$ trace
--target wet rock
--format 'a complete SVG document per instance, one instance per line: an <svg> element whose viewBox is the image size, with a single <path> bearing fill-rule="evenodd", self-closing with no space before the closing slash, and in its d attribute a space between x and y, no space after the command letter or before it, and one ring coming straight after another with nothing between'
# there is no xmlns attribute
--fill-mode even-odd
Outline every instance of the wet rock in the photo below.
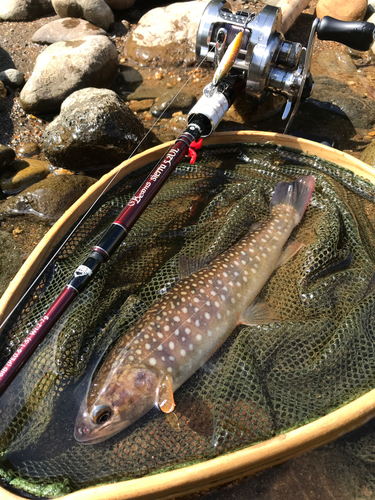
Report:
<svg viewBox="0 0 375 500"><path fill-rule="evenodd" d="M22 73L16 69L11 68L0 72L0 79L6 87L7 86L15 88L19 88L23 86L24 84L24 77L23 73Z"/></svg>
<svg viewBox="0 0 375 500"><path fill-rule="evenodd" d="M7 95L7 91L5 87L3 82L0 79L0 100L6 97Z"/></svg>
<svg viewBox="0 0 375 500"><path fill-rule="evenodd" d="M35 32L32 38L32 42L43 44L52 44L61 41L67 41L76 40L88 36L107 35L106 31L85 20L71 17L66 17L68 18L58 19L53 21L43 26Z"/></svg>
<svg viewBox="0 0 375 500"><path fill-rule="evenodd" d="M140 85L135 91L127 95L128 100L135 100L152 99L156 99L160 94L160 88L158 87L146 85Z"/></svg>
<svg viewBox="0 0 375 500"><path fill-rule="evenodd" d="M131 7L135 2L135 0L105 0L106 3L113 9L119 9L117 10L127 9Z"/></svg>
<svg viewBox="0 0 375 500"><path fill-rule="evenodd" d="M357 68L349 54L346 52L331 50L327 50L325 51L321 51L316 57L316 61L322 68L324 74L328 74L333 76L336 74L346 74L351 75L352 79L357 70Z"/></svg>
<svg viewBox="0 0 375 500"><path fill-rule="evenodd" d="M135 60L145 63L155 61L177 65L184 64L193 64L195 60L195 48L196 36L200 19L208 1L190 1L188 2L175 3L164 7L155 8L151 10L140 19L139 23L127 41L125 47L126 53L129 58Z"/></svg>
<svg viewBox="0 0 375 500"><path fill-rule="evenodd" d="M33 142L29 142L27 143L21 144L16 150L17 155L23 157L31 157L39 154L40 152L40 147L37 143Z"/></svg>
<svg viewBox="0 0 375 500"><path fill-rule="evenodd" d="M53 11L51 0L1 0L0 5L0 21L31 21L48 14L52 13Z"/></svg>
<svg viewBox="0 0 375 500"><path fill-rule="evenodd" d="M82 18L107 31L114 22L114 15L108 4L103 0L52 0L52 4L55 11L61 18L69 17Z"/></svg>
<svg viewBox="0 0 375 500"><path fill-rule="evenodd" d="M367 8L367 0L351 0L348 2L343 2L340 0L319 0L319 1L316 7L316 16L320 19L325 16L330 16L343 21L354 21L363 20L365 16Z"/></svg>
<svg viewBox="0 0 375 500"><path fill-rule="evenodd" d="M31 185L45 178L50 172L49 165L47 162L33 159L27 160L16 160L11 163L0 177L0 188L7 194L14 194L19 192Z"/></svg>
<svg viewBox="0 0 375 500"><path fill-rule="evenodd" d="M15 153L13 149L5 145L1 144L0 145L0 170L3 171L5 167L6 167L13 161L15 157Z"/></svg>
<svg viewBox="0 0 375 500"><path fill-rule="evenodd" d="M117 78L123 82L124 83L139 83L143 81L143 77L139 71L132 67L126 67L122 69Z"/></svg>
<svg viewBox="0 0 375 500"><path fill-rule="evenodd" d="M360 159L364 162L368 164L373 167L375 166L375 141L372 141L365 149L362 154Z"/></svg>
<svg viewBox="0 0 375 500"><path fill-rule="evenodd" d="M371 99L363 98L353 91L347 84L326 76L319 76L314 78L315 86L311 97L316 103L321 105L328 109L345 114L355 128L370 129L374 127L375 123L375 102Z"/></svg>
<svg viewBox="0 0 375 500"><path fill-rule="evenodd" d="M21 266L22 262L19 251L14 243L11 235L7 231L0 230L0 296L4 293L9 283L13 278Z"/></svg>
<svg viewBox="0 0 375 500"><path fill-rule="evenodd" d="M145 100L135 101L130 101L128 105L131 110L132 111L136 113L139 112L145 111L150 109L154 102L154 100L152 99L143 99Z"/></svg>
<svg viewBox="0 0 375 500"><path fill-rule="evenodd" d="M163 112L167 110L170 115L174 112L179 111L188 111L195 104L196 100L195 96L187 92L181 91L176 96L176 92L173 88L165 91L159 95L156 99L150 111L155 116L160 116Z"/></svg>
<svg viewBox="0 0 375 500"><path fill-rule="evenodd" d="M83 175L56 175L42 180L0 204L0 216L23 214L32 214L54 220L57 220L90 186L96 182L96 179Z"/></svg>
<svg viewBox="0 0 375 500"><path fill-rule="evenodd" d="M106 36L91 36L78 40L72 41L58 42L46 48L38 57L31 77L23 88L20 94L20 104L26 112L36 114L50 112L58 110L62 102L75 91L84 87L105 87L110 85L117 75L118 59L116 47Z"/></svg>
<svg viewBox="0 0 375 500"><path fill-rule="evenodd" d="M101 166L114 166L125 159L136 146L144 133L144 128L141 122L118 96L115 92L105 89L88 88L76 92L63 102L60 115L53 120L46 128L42 137L42 147L45 154L54 165L75 170L89 169Z"/></svg>

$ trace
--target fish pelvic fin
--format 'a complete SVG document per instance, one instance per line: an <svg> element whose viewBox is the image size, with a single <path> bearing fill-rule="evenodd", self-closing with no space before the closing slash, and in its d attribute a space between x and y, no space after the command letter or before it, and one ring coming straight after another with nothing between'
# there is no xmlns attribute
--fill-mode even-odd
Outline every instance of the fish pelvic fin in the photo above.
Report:
<svg viewBox="0 0 375 500"><path fill-rule="evenodd" d="M310 200L315 184L315 177L311 175L307 176L300 176L296 178L294 182L290 183L283 182L279 182L276 187L270 205L271 210L278 205L290 205L295 209L299 217L297 224L302 217Z"/></svg>
<svg viewBox="0 0 375 500"><path fill-rule="evenodd" d="M259 325L270 323L280 320L276 313L268 304L257 299L255 299L245 311L242 316L240 323L248 326Z"/></svg>
<svg viewBox="0 0 375 500"><path fill-rule="evenodd" d="M160 409L165 413L170 413L174 410L175 406L174 398L173 393L171 378L167 375L162 381L159 387L158 394L158 404Z"/></svg>
<svg viewBox="0 0 375 500"><path fill-rule="evenodd" d="M286 246L281 254L277 263L276 268L282 267L282 266L292 258L300 251L304 244L298 241L292 241Z"/></svg>

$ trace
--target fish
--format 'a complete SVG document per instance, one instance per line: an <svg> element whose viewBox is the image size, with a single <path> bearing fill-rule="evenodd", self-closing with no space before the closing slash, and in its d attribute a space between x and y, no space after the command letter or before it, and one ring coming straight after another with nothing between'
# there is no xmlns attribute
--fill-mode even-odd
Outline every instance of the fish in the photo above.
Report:
<svg viewBox="0 0 375 500"><path fill-rule="evenodd" d="M228 47L221 60L214 74L212 83L215 88L229 73L236 59L241 46L243 36L243 32L241 30L233 40Z"/></svg>
<svg viewBox="0 0 375 500"><path fill-rule="evenodd" d="M251 324L255 313L255 299L275 269L291 258L302 247L300 242L286 244L292 231L299 223L309 203L315 184L315 176L299 176L292 183L278 182L270 203L270 215L267 221L252 229L240 240L206 265L196 270L190 269L195 266L186 258L181 260L181 266L185 271L179 282L150 308L117 343L94 376L79 409L75 424L74 435L77 441L83 444L95 444L105 440L131 425L157 405L166 414L175 409L174 392L205 363L224 342L239 324Z"/></svg>

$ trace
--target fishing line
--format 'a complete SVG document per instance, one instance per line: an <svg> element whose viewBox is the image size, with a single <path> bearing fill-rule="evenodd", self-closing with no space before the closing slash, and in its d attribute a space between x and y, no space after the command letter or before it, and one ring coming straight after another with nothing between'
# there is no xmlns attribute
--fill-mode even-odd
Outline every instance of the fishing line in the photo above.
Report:
<svg viewBox="0 0 375 500"><path fill-rule="evenodd" d="M119 168L115 174L97 197L81 218L71 230L47 262L39 273L26 290L13 308L0 325L0 333L1 333L8 320L23 300L29 293L36 283L58 254L82 223L86 220L92 208L108 190L120 172L121 168ZM126 161L130 159L136 152L140 146L162 118L174 101L206 60L208 56L209 52L213 50L213 48L211 48L203 59L194 70L166 107L158 118L154 122L151 127L129 155ZM167 154L173 148L174 142L167 150ZM162 156L156 164L157 167L161 162L163 158Z"/></svg>

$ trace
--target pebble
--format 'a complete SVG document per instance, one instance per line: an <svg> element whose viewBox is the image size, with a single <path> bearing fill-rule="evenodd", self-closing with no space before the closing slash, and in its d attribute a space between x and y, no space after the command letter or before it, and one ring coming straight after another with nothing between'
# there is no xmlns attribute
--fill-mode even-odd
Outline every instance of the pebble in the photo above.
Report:
<svg viewBox="0 0 375 500"><path fill-rule="evenodd" d="M22 73L16 69L12 68L0 72L0 79L6 87L7 86L15 88L20 88L24 85L25 81L25 79L23 73Z"/></svg>
<svg viewBox="0 0 375 500"><path fill-rule="evenodd" d="M30 143L25 143L20 145L16 150L17 156L26 157L31 157L39 154L40 152L40 147L37 143L33 142L28 142Z"/></svg>
<svg viewBox="0 0 375 500"><path fill-rule="evenodd" d="M52 4L55 11L61 18L70 17L82 18L107 31L108 31L114 22L114 15L108 4L103 0L73 0L52 0Z"/></svg>
<svg viewBox="0 0 375 500"><path fill-rule="evenodd" d="M360 21L364 20L366 14L367 8L367 0L352 0L344 2L341 0L319 0L319 1L316 7L316 16L320 19L325 16L330 16L343 21Z"/></svg>
<svg viewBox="0 0 375 500"><path fill-rule="evenodd" d="M53 9L51 0L0 0L0 21L32 21L40 17L53 13Z"/></svg>
<svg viewBox="0 0 375 500"><path fill-rule="evenodd" d="M107 32L91 23L82 19L67 17L65 18L55 20L43 26L33 34L32 40L34 43L47 44L52 44L56 42L74 40L89 36L97 36L99 35L106 36Z"/></svg>
<svg viewBox="0 0 375 500"><path fill-rule="evenodd" d="M196 61L195 52L196 37L200 20L207 3L206 1L190 1L174 3L165 7L158 7L147 12L140 20L137 26L126 42L125 49L127 56L131 59L145 63L156 61L161 64L166 63L169 65L192 64ZM162 30L160 22L156 20L162 20Z"/></svg>
<svg viewBox="0 0 375 500"><path fill-rule="evenodd" d="M125 103L113 91L106 89L87 88L76 92L66 99L61 107L61 113L46 127L42 137L42 148L44 153L53 165L74 170L84 170L106 166L113 167L125 159L134 149L144 135L144 128L142 122L133 114Z"/></svg>
<svg viewBox="0 0 375 500"><path fill-rule="evenodd" d="M154 102L154 100L152 99L143 99L145 100L137 101L131 101L128 105L131 111L136 112L140 112L145 111L150 109Z"/></svg>
<svg viewBox="0 0 375 500"><path fill-rule="evenodd" d="M106 36L90 36L79 40L58 42L48 46L38 57L32 75L23 88L20 94L20 104L25 111L33 114L48 113L59 110L61 104L69 95L80 88L89 86L102 87L109 86L114 80L117 74L118 58L116 47Z"/></svg>
<svg viewBox="0 0 375 500"><path fill-rule="evenodd" d="M14 194L19 192L37 182L45 178L50 172L49 166L48 162L32 159L25 160L23 159L19 159L13 161L7 168L0 177L0 186L4 193L9 194Z"/></svg>
<svg viewBox="0 0 375 500"><path fill-rule="evenodd" d="M375 167L375 141L373 140L364 150L362 154L360 159L365 163L369 164L371 167Z"/></svg>
<svg viewBox="0 0 375 500"><path fill-rule="evenodd" d="M9 198L0 204L0 215L32 214L54 220L58 219L90 186L96 182L94 178L82 174L78 175L57 175L46 178L34 184L20 193Z"/></svg>
<svg viewBox="0 0 375 500"><path fill-rule="evenodd" d="M5 145L1 144L0 145L0 170L3 171L5 167L12 163L12 162L15 158L15 151L11 148Z"/></svg>

